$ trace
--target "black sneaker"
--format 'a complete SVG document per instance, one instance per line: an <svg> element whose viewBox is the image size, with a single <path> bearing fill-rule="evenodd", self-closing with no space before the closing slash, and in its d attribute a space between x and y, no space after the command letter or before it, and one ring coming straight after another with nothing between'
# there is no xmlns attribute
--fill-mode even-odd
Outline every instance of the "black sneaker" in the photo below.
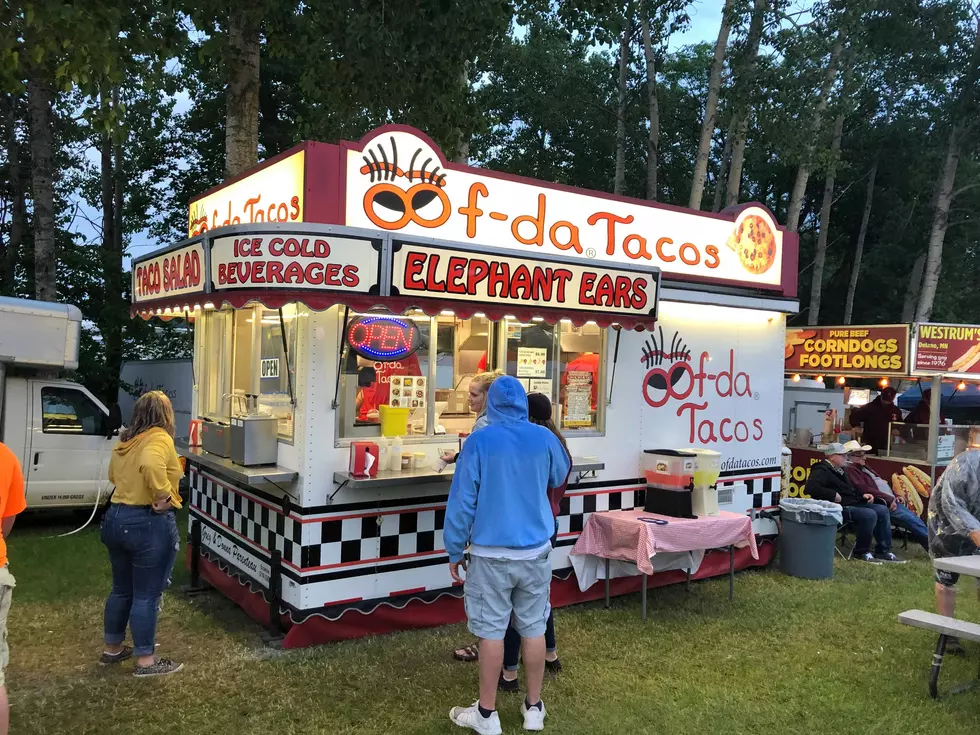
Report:
<svg viewBox="0 0 980 735"><path fill-rule="evenodd" d="M520 691L519 686L519 680L516 678L512 680L505 679L501 672L498 679L498 691L509 693L517 693Z"/></svg>
<svg viewBox="0 0 980 735"><path fill-rule="evenodd" d="M559 674L562 670L561 660L557 658L553 661L546 660L545 665L546 671L551 674L555 675Z"/></svg>
<svg viewBox="0 0 980 735"><path fill-rule="evenodd" d="M874 557L872 553L868 552L861 554L855 554L852 558L859 561L875 564L880 564L880 562Z"/></svg>
<svg viewBox="0 0 980 735"><path fill-rule="evenodd" d="M124 646L120 652L114 654L103 651L102 655L99 662L101 666L107 666L120 663L132 657L133 653L133 648L130 646Z"/></svg>
<svg viewBox="0 0 980 735"><path fill-rule="evenodd" d="M179 664L171 660L164 658L158 658L155 663L150 666L144 667L137 665L134 670L134 676L138 678L144 678L169 675L179 672L183 669L183 664Z"/></svg>
<svg viewBox="0 0 980 735"><path fill-rule="evenodd" d="M874 558L880 561L891 563L903 564L907 562L898 558L894 553L890 552L886 552L882 553L875 554Z"/></svg>

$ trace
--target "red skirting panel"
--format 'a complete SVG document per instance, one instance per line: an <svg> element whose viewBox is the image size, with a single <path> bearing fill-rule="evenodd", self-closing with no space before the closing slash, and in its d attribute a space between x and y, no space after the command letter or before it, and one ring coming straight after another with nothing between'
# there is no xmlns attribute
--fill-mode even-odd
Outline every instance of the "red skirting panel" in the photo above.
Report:
<svg viewBox="0 0 980 735"><path fill-rule="evenodd" d="M445 595L431 602L411 600L396 607L382 603L369 614L352 609L333 621L315 614L298 625L283 615L283 627L287 632L283 644L285 648L297 648L396 631L432 627L466 621L462 599ZM205 557L200 560L200 575L224 595L240 606L250 617L263 626L268 626L268 604L259 592L254 592ZM552 603L557 607L601 599L604 595L604 585L601 581L584 592L579 590L576 578L573 573L567 580L554 579L552 585ZM753 559L747 547L737 550L735 556L736 570L769 565L775 553L775 545L767 540L759 543L759 560ZM726 575L729 570L728 552L716 551L706 555L694 580ZM628 577L611 580L611 594L615 596L637 592L640 588L641 577ZM687 576L679 570L654 575L649 582L650 588L683 582Z"/></svg>

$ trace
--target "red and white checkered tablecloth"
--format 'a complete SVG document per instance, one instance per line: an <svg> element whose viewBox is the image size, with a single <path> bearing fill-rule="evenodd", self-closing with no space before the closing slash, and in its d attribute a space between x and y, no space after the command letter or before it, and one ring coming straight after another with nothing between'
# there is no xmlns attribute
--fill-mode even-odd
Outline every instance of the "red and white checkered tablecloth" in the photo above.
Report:
<svg viewBox="0 0 980 735"><path fill-rule="evenodd" d="M687 519L662 516L638 509L592 513L571 552L572 555L588 555L608 559L634 562L641 573L649 575L655 573L650 559L659 553L673 553L726 547L732 545L739 547L748 545L754 558L759 559L751 518L724 511L716 516L703 516L696 519ZM650 517L667 520L667 526L639 521L639 517Z"/></svg>

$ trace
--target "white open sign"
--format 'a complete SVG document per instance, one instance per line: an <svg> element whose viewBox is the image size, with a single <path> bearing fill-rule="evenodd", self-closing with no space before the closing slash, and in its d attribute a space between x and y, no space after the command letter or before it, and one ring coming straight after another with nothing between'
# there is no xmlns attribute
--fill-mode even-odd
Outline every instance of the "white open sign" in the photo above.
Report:
<svg viewBox="0 0 980 735"><path fill-rule="evenodd" d="M280 360L277 358L261 359L261 379L268 379L279 378L280 374L280 370L279 366Z"/></svg>

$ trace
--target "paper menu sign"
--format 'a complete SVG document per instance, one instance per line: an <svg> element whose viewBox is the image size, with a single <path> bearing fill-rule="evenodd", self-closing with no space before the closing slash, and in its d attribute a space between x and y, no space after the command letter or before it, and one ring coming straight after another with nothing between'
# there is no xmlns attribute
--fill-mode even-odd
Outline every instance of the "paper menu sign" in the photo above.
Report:
<svg viewBox="0 0 980 735"><path fill-rule="evenodd" d="M547 348L518 347L517 352L517 378L544 378L547 374Z"/></svg>
<svg viewBox="0 0 980 735"><path fill-rule="evenodd" d="M567 427L589 427L593 425L593 419L591 407L593 373L586 371L569 371L565 374L567 378L566 395L566 408L563 425Z"/></svg>
<svg viewBox="0 0 980 735"><path fill-rule="evenodd" d="M528 379L528 392L542 393L550 398L552 397L552 380L548 379Z"/></svg>
<svg viewBox="0 0 980 735"><path fill-rule="evenodd" d="M427 397L426 383L428 379L424 376L390 376L389 406L396 407L415 409L425 408Z"/></svg>

